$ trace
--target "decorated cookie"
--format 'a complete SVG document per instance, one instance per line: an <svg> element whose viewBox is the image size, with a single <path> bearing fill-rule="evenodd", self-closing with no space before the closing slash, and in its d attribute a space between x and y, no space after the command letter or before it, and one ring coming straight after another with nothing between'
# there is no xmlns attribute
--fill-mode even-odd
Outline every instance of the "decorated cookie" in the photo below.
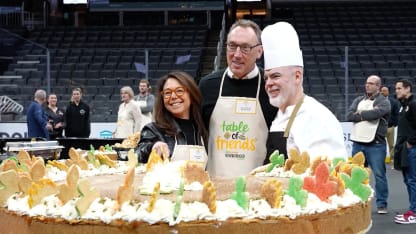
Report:
<svg viewBox="0 0 416 234"><path fill-rule="evenodd" d="M48 165L58 168L59 170L66 171L68 170L68 166L64 163L56 160L50 160L47 162L47 166Z"/></svg>
<svg viewBox="0 0 416 234"><path fill-rule="evenodd" d="M289 150L289 158L286 162L285 167L286 170L291 170L296 174L302 174L309 168L310 162L310 157L308 153L307 152L303 152L300 154L299 150L295 148L293 148Z"/></svg>
<svg viewBox="0 0 416 234"><path fill-rule="evenodd" d="M211 213L215 213L216 211L216 190L214 184L213 185L212 181L206 181L203 185L202 197L202 201L207 205Z"/></svg>
<svg viewBox="0 0 416 234"><path fill-rule="evenodd" d="M72 165L68 170L66 179L66 183L59 185L58 190L59 190L58 197L62 202L64 205L68 201L78 196L79 194L78 189L77 191L77 186L79 178L79 171L77 166L76 165Z"/></svg>
<svg viewBox="0 0 416 234"><path fill-rule="evenodd" d="M3 161L0 167L0 171L6 171L11 170L18 171L17 159L15 158L8 158L8 159Z"/></svg>
<svg viewBox="0 0 416 234"><path fill-rule="evenodd" d="M335 157L337 158L333 158L332 160L330 172L332 176L333 175L336 176L339 171L340 166L344 163L345 163L345 159L341 157Z"/></svg>
<svg viewBox="0 0 416 234"><path fill-rule="evenodd" d="M176 221L176 219L179 215L181 207L182 200L184 189L184 180L181 180L181 181L177 195L175 202L173 214L173 217Z"/></svg>
<svg viewBox="0 0 416 234"><path fill-rule="evenodd" d="M280 202L282 199L282 194L283 194L281 186L281 182L277 180L272 178L273 179L268 179L262 186L261 191L261 195L268 203L272 208L279 208L280 206Z"/></svg>
<svg viewBox="0 0 416 234"><path fill-rule="evenodd" d="M95 188L91 187L89 182L88 179L84 178L84 179L78 181L78 191L80 195L80 197L76 202L76 209L78 213L79 216L82 216L88 209L92 203L96 198L100 197L100 195L99 191Z"/></svg>
<svg viewBox="0 0 416 234"><path fill-rule="evenodd" d="M51 180L48 177L47 179L43 178L38 181L32 181L31 187L28 190L28 196L29 194L28 203L30 208L40 203L44 197L58 193L58 189L56 184Z"/></svg>
<svg viewBox="0 0 416 234"><path fill-rule="evenodd" d="M310 173L311 175L315 175L315 172L318 165L322 162L324 162L328 164L328 166L332 163L326 158L328 157L316 157L312 162L310 168Z"/></svg>
<svg viewBox="0 0 416 234"><path fill-rule="evenodd" d="M209 178L208 172L206 172L204 168L201 164L197 163L193 163L189 161L187 161L183 170L183 175L185 180L185 184L190 184L196 181L202 184L203 184L210 179Z"/></svg>
<svg viewBox="0 0 416 234"><path fill-rule="evenodd" d="M127 154L128 162L126 163L130 166L129 167L135 168L138 164L138 156L135 152L134 149L130 149Z"/></svg>
<svg viewBox="0 0 416 234"><path fill-rule="evenodd" d="M308 192L302 188L303 186L303 181L301 178L295 177L291 177L289 180L288 185L288 189L286 193L294 199L295 199L297 205L300 205L301 207L305 207L307 202L308 194Z"/></svg>
<svg viewBox="0 0 416 234"><path fill-rule="evenodd" d="M117 164L116 163L116 162L112 160L106 155L105 155L98 153L96 156L100 163L100 164L105 165L107 165L112 168L115 168Z"/></svg>
<svg viewBox="0 0 416 234"><path fill-rule="evenodd" d="M279 150L275 150L270 156L269 158L270 162L269 166L267 167L266 172L271 172L275 167L279 167L283 166L285 162L284 155L279 153Z"/></svg>
<svg viewBox="0 0 416 234"><path fill-rule="evenodd" d="M29 168L32 163L32 158L26 150L20 150L18 153L17 158L20 165L27 165Z"/></svg>
<svg viewBox="0 0 416 234"><path fill-rule="evenodd" d="M337 192L337 183L333 181L329 180L329 167L327 163L326 162L322 162L316 167L315 176L308 176L304 178L304 181L303 188L310 192L315 194L316 195L323 201L327 201L329 197L336 194Z"/></svg>
<svg viewBox="0 0 416 234"><path fill-rule="evenodd" d="M162 157L155 151L157 150L152 150L149 156L149 158L146 167L146 172L150 171L156 164L163 163Z"/></svg>
<svg viewBox="0 0 416 234"><path fill-rule="evenodd" d="M334 167L334 171L330 175L336 176L339 174L344 173L348 174L350 176L353 169L353 168L358 167L364 168L366 170L367 170L369 176L371 173L371 169L369 168L365 168L364 164L365 164L365 157L364 155L361 151L357 153L347 162L341 161ZM369 183L369 179L365 181L364 180L364 184L368 184Z"/></svg>
<svg viewBox="0 0 416 234"><path fill-rule="evenodd" d="M117 191L117 200L118 204L117 208L119 209L125 201L126 202L132 200L134 191L133 183L134 181L134 174L135 168L131 166L126 174L124 184L120 186L119 187Z"/></svg>
<svg viewBox="0 0 416 234"><path fill-rule="evenodd" d="M24 171L19 173L19 179L18 181L19 189L23 194L24 195L28 194L33 182L37 182L41 180L45 175L46 174L46 170L43 159L39 157L35 159L35 160L28 171Z"/></svg>
<svg viewBox="0 0 416 234"><path fill-rule="evenodd" d="M149 202L149 207L148 205L147 210L150 214L153 211L154 207L159 195L160 191L160 184L158 181L155 185L155 186L151 195L151 198Z"/></svg>
<svg viewBox="0 0 416 234"><path fill-rule="evenodd" d="M348 188L363 201L367 201L369 197L371 194L371 188L363 183L367 180L368 180L369 175L366 169L361 167L354 167L351 172L351 176L345 173L341 173L341 177L342 179L345 183L345 187Z"/></svg>
<svg viewBox="0 0 416 234"><path fill-rule="evenodd" d="M66 160L67 167L68 166L72 166L70 165L74 164L79 166L81 170L88 170L88 162L83 158L82 157L77 150L75 150L72 146L69 150L69 158L71 159Z"/></svg>
<svg viewBox="0 0 416 234"><path fill-rule="evenodd" d="M5 206L7 199L12 195L17 192L19 192L18 181L18 175L16 171L14 170L7 170L9 171L4 171L0 173L0 206Z"/></svg>
<svg viewBox="0 0 416 234"><path fill-rule="evenodd" d="M337 195L340 196L343 194L344 194L345 190L345 184L340 175L334 176L330 175L330 180L335 182L336 184L337 182Z"/></svg>
<svg viewBox="0 0 416 234"><path fill-rule="evenodd" d="M23 196L28 194L29 188L31 187L32 183L32 179L29 173L30 172L20 172L18 175L18 183L19 189L22 193Z"/></svg>
<svg viewBox="0 0 416 234"><path fill-rule="evenodd" d="M98 159L95 154L95 150L93 146L94 145L90 145L90 149L87 153L87 157L88 163L92 164L95 168L101 167L99 166L101 165L99 160ZM103 148L104 150L104 147Z"/></svg>
<svg viewBox="0 0 416 234"><path fill-rule="evenodd" d="M241 176L236 179L235 188L237 189L231 195L231 199L235 200L239 206L245 210L247 210L249 205L249 197L247 192L246 191L246 184L245 177L243 176Z"/></svg>
<svg viewBox="0 0 416 234"><path fill-rule="evenodd" d="M31 177L33 181L38 181L45 176L46 172L45 164L43 158L39 157L40 158L37 158L35 162L31 165L30 172Z"/></svg>

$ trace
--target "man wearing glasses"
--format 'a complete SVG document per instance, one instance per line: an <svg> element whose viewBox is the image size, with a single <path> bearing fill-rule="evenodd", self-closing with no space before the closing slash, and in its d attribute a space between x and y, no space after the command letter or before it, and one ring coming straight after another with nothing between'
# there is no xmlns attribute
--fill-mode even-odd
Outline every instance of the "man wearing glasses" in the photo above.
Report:
<svg viewBox="0 0 416 234"><path fill-rule="evenodd" d="M263 72L256 64L256 60L261 58L263 51L261 44L261 31L258 25L251 21L242 19L236 22L230 27L226 45L227 68L208 75L200 80L199 87L203 96L202 109L202 116L206 126L209 131L208 150L209 159L208 164L208 170L211 176L231 176L246 175L254 168L262 165L267 155L266 145L269 127L278 110L270 105L264 86Z"/></svg>
<svg viewBox="0 0 416 234"><path fill-rule="evenodd" d="M360 151L364 152L366 163L370 166L375 178L375 186L377 210L378 214L387 214L388 183L387 182L385 161L386 153L386 136L388 125L388 119L390 112L390 104L389 99L380 94L381 82L380 76L372 75L367 78L365 86L366 93L362 96L357 97L350 106L347 118L353 123L351 138L353 142L352 155Z"/></svg>

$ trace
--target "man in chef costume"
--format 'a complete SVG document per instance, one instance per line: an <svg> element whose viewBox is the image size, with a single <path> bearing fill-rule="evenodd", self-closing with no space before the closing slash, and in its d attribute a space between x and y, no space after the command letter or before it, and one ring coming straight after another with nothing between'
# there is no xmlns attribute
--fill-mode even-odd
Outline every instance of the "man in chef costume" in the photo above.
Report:
<svg viewBox="0 0 416 234"><path fill-rule="evenodd" d="M286 22L280 22L267 26L262 32L261 38L262 40L264 53L265 87L268 94L270 103L274 106L280 108L270 128L270 134L267 143L268 153L277 149L286 156L289 149L296 148L301 152L305 151L309 153L311 161L318 157L324 156L330 159L337 157L347 158L347 153L345 148L343 131L339 122L332 112L314 98L304 94L303 85L303 63L302 52L300 49L298 35L292 25Z"/></svg>

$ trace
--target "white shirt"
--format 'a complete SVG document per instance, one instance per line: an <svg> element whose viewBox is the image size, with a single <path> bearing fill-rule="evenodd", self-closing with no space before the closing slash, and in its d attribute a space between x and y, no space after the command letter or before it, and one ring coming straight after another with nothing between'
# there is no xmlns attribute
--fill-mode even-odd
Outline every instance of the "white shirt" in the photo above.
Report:
<svg viewBox="0 0 416 234"><path fill-rule="evenodd" d="M304 101L296 115L287 140L287 152L292 148L298 148L299 152L307 151L311 158L311 161L320 156L326 156L332 160L333 158L340 157L347 159L347 154L344 142L344 137L342 128L339 122L333 114L323 105L312 97L305 95ZM280 109L270 128L270 132L284 132L285 130L291 114L294 109L295 105L287 107L284 114Z"/></svg>

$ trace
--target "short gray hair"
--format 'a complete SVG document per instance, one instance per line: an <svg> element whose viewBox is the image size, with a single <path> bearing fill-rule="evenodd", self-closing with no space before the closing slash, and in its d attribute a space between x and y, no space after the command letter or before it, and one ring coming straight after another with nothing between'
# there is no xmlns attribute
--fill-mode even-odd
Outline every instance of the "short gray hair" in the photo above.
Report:
<svg viewBox="0 0 416 234"><path fill-rule="evenodd" d="M133 98L134 97L134 93L133 89L129 86L125 86L121 88L120 91L121 92L127 92L129 94L130 98Z"/></svg>
<svg viewBox="0 0 416 234"><path fill-rule="evenodd" d="M42 89L39 89L35 91L34 98L37 100L46 100L46 91Z"/></svg>
<svg viewBox="0 0 416 234"><path fill-rule="evenodd" d="M237 27L248 28L252 28L256 35L256 37L258 41L258 43L262 44L261 39L261 34L262 32L258 24L251 20L245 19L239 19L230 27L229 32L230 32L236 28ZM227 39L228 41L228 37L227 35Z"/></svg>

